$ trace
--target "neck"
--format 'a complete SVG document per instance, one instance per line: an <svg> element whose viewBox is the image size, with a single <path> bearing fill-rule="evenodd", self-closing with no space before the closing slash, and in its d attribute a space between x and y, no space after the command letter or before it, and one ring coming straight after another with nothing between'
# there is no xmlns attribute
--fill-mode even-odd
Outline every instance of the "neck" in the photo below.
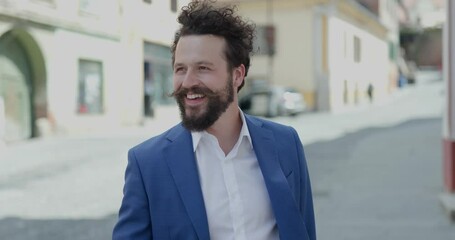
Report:
<svg viewBox="0 0 455 240"><path fill-rule="evenodd" d="M230 152L236 143L240 134L241 126L242 128L242 123L239 109L237 105L234 101L228 108L212 126L207 129L207 132L213 135L217 138L221 148L226 156Z"/></svg>

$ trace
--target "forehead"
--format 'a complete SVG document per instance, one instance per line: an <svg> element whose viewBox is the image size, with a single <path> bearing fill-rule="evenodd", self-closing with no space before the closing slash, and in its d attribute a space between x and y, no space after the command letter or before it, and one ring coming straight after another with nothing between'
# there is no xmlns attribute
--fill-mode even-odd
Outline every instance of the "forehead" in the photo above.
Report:
<svg viewBox="0 0 455 240"><path fill-rule="evenodd" d="M175 54L175 63L188 63L195 62L208 61L213 63L226 62L225 57L225 49L226 43L224 38L212 35L187 35L181 37L178 42L176 47Z"/></svg>

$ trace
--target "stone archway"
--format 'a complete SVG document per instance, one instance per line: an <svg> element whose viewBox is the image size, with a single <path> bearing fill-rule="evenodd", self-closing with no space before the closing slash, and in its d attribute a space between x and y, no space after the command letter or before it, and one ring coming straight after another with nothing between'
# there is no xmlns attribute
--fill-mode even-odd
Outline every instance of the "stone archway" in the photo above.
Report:
<svg viewBox="0 0 455 240"><path fill-rule="evenodd" d="M0 38L0 96L3 100L4 110L4 127L3 139L8 142L26 139L37 135L36 119L47 117L47 107L46 76L43 55L38 45L31 35L22 29L13 29L3 34Z"/></svg>

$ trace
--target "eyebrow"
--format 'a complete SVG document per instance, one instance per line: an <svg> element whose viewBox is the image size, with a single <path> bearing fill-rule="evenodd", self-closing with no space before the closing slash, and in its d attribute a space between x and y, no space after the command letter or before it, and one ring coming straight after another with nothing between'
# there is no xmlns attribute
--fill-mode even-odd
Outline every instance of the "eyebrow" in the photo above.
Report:
<svg viewBox="0 0 455 240"><path fill-rule="evenodd" d="M200 61L195 63L198 65L212 65L213 67L214 64L210 62L204 61Z"/></svg>
<svg viewBox="0 0 455 240"><path fill-rule="evenodd" d="M211 62L205 61L199 61L194 64L195 65L206 65L213 66L215 65ZM187 64L181 63L174 63L174 67L183 66Z"/></svg>

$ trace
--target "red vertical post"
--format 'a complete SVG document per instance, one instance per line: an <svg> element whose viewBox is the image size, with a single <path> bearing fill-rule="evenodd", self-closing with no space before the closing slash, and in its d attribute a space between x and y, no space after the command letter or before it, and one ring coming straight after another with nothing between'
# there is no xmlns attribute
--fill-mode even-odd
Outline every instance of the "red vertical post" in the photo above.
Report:
<svg viewBox="0 0 455 240"><path fill-rule="evenodd" d="M455 64L455 51L454 47L455 35L455 4L452 0L447 0L446 5L447 9L446 16L447 21L444 27L444 35L443 68L444 78L446 86L446 100L443 123L443 149L444 165L443 163L444 171L444 181L445 189L450 193L455 193L455 108Z"/></svg>

